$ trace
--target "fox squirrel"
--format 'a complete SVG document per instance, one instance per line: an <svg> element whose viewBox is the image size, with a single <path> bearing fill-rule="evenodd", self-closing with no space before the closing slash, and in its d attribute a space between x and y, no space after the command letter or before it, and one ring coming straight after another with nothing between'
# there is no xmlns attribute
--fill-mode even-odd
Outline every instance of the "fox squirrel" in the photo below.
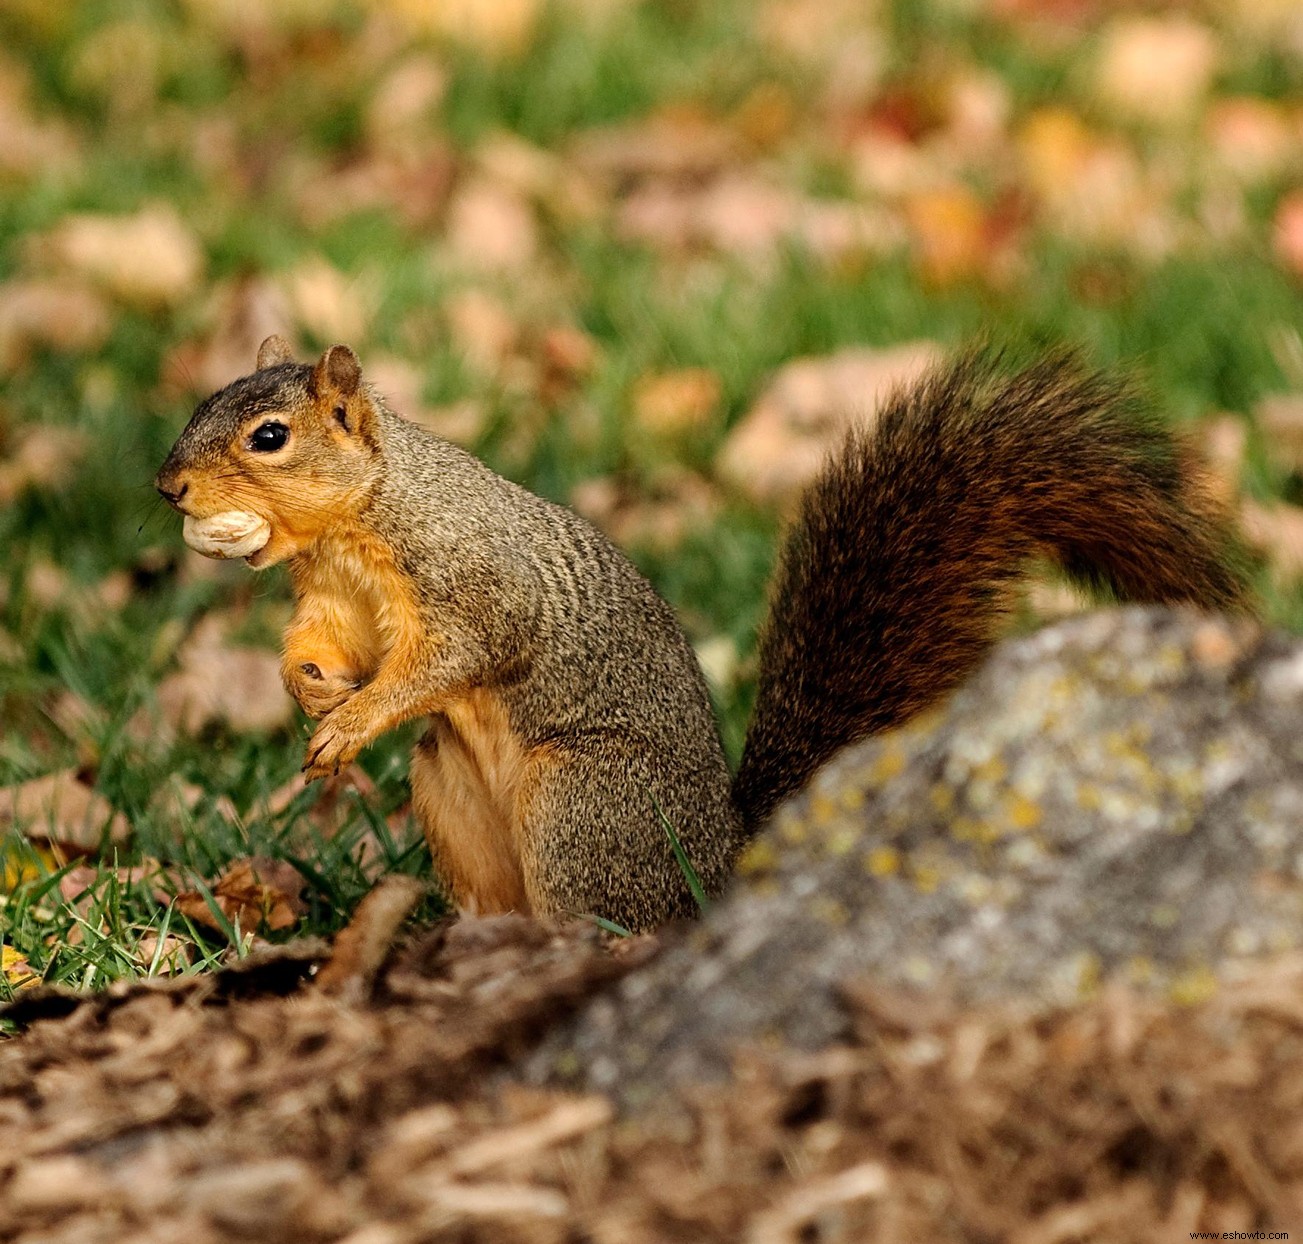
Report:
<svg viewBox="0 0 1303 1244"><path fill-rule="evenodd" d="M1077 581L1129 600L1243 609L1250 600L1234 531L1205 493L1198 464L1118 386L1061 352L1005 377L987 354L972 352L890 400L872 430L854 433L806 494L778 568L760 651L758 697L738 774L731 781L705 682L671 609L614 545L582 518L496 475L474 457L391 412L347 346L333 345L314 366L294 363L285 340L272 336L260 347L255 370L202 402L157 474L156 487L196 530L211 528L258 568L288 562L297 607L284 637L283 682L317 726L306 751L308 779L334 773L377 737L412 717L430 719L410 764L413 805L451 898L465 910L591 913L639 930L695 909L664 827L671 824L708 894L720 892L742 847L776 805L842 745L900 722L952 690L993 645L1014 584L1031 556L1048 553Z"/></svg>

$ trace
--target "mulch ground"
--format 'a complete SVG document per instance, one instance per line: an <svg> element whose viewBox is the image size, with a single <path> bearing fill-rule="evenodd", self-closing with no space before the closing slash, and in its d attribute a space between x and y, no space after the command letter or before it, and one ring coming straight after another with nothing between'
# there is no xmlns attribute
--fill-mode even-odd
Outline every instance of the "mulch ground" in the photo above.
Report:
<svg viewBox="0 0 1303 1244"><path fill-rule="evenodd" d="M1007 1010L965 1011L864 986L846 991L857 1036L846 1046L814 1053L775 1049L741 1055L734 1084L670 1093L656 1119L619 1119L608 1101L522 1085L511 1073L546 1029L565 1020L587 997L655 953L654 941L608 942L586 926L551 929L510 917L448 925L415 941L380 968L379 937L343 948L357 961L316 969L325 948L309 944L251 961L238 973L81 999L34 994L9 1011L25 1031L0 1045L0 1240L65 1242L341 1241L364 1244L464 1241L597 1244L1009 1241L1013 1244L1186 1240L1191 1230L1303 1232L1303 958L1277 960L1192 1007L1110 990L1072 1010L1031 1019Z"/></svg>

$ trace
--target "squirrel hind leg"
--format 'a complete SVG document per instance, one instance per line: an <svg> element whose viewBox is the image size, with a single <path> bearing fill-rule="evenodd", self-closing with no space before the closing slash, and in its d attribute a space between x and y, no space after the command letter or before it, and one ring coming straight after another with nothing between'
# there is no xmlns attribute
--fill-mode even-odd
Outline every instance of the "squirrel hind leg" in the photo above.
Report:
<svg viewBox="0 0 1303 1244"><path fill-rule="evenodd" d="M652 773L644 757L578 743L549 749L531 769L521 790L522 861L525 884L536 914L599 917L634 932L651 929L671 919L699 914L684 874L677 863L661 814L671 823L705 891L713 897L722 890L731 872L736 843L719 829L737 819L726 798L709 807L700 805L708 796L705 782L678 785Z"/></svg>

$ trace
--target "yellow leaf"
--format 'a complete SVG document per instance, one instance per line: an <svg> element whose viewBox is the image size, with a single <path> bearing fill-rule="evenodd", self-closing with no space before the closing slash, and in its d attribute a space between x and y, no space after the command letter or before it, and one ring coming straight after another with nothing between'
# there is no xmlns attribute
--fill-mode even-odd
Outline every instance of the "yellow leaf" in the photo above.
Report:
<svg viewBox="0 0 1303 1244"><path fill-rule="evenodd" d="M32 987L40 983L40 978L32 969L20 952L8 945L2 945L0 949L0 972L7 984L16 989Z"/></svg>
<svg viewBox="0 0 1303 1244"><path fill-rule="evenodd" d="M0 841L0 894L11 892L23 883L39 879L59 867L61 863L49 848L26 842L15 835Z"/></svg>

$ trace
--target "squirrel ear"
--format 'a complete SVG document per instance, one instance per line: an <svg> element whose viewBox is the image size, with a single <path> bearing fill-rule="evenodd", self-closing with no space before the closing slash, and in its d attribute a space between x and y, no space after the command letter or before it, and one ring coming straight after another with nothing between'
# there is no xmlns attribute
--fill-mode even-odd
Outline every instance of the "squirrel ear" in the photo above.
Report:
<svg viewBox="0 0 1303 1244"><path fill-rule="evenodd" d="M314 371L314 386L318 394L329 392L342 397L348 397L355 393L360 385L361 375L360 363L356 355L348 346L334 345L325 352Z"/></svg>
<svg viewBox="0 0 1303 1244"><path fill-rule="evenodd" d="M256 370L262 370L269 367L292 361L292 353L289 344L283 336L275 334L266 338L259 347L256 359Z"/></svg>

